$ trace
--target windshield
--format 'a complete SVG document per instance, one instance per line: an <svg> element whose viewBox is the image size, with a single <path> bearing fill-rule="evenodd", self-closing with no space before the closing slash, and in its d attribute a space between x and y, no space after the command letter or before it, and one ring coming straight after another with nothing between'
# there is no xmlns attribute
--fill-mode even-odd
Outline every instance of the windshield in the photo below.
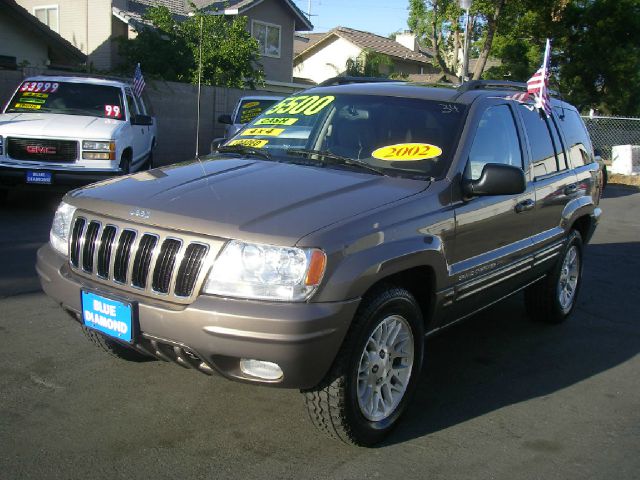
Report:
<svg viewBox="0 0 640 480"><path fill-rule="evenodd" d="M290 97L268 109L227 142L226 146L244 146L268 152L274 160L296 162L331 156L356 160L387 174L400 174L421 175L437 178L445 174L451 160L466 110L466 105L447 102L375 95L316 95L302 94ZM342 165L351 163L342 161Z"/></svg>
<svg viewBox="0 0 640 480"><path fill-rule="evenodd" d="M40 112L89 116L125 120L125 115L120 88L110 86L67 82L40 82L28 81L23 83L7 106L6 112L36 113Z"/></svg>
<svg viewBox="0 0 640 480"><path fill-rule="evenodd" d="M244 124L250 122L267 109L280 100L281 99L262 99L258 100L250 99L242 100L235 117L233 121L236 124Z"/></svg>

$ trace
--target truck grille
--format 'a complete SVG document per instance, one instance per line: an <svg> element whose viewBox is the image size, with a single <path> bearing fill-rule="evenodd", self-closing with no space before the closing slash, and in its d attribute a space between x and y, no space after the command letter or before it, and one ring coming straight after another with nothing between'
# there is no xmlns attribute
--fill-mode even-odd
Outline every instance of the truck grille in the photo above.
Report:
<svg viewBox="0 0 640 480"><path fill-rule="evenodd" d="M20 160L32 160L44 162L70 162L75 161L78 157L78 142L70 140L40 139L32 139L7 137L7 152L10 158Z"/></svg>
<svg viewBox="0 0 640 480"><path fill-rule="evenodd" d="M175 301L183 303L197 294L195 287L203 277L210 247L207 243L184 238L179 238L161 231L149 231L99 220L78 216L73 223L70 241L70 264L74 271L104 283L135 292L151 296L163 296Z"/></svg>

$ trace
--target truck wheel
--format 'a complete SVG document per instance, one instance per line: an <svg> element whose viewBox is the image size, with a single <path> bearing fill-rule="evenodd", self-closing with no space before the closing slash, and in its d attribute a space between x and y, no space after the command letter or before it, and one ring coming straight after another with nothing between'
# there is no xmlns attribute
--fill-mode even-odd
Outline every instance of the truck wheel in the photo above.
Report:
<svg viewBox="0 0 640 480"><path fill-rule="evenodd" d="M86 337L94 344L104 351L113 356L125 360L135 362L141 362L153 360L153 357L145 355L131 348L129 348L113 340L107 338L93 330L82 325L82 329Z"/></svg>
<svg viewBox="0 0 640 480"><path fill-rule="evenodd" d="M560 257L552 269L545 278L525 290L525 303L528 314L534 320L554 324L560 323L568 318L575 306L581 283L582 271L582 261L583 245L581 236L578 231L573 230L570 234Z"/></svg>
<svg viewBox="0 0 640 480"><path fill-rule="evenodd" d="M404 288L389 287L372 292L364 298L331 369L319 385L303 393L311 420L321 432L346 443L367 446L380 442L395 426L411 398L420 374L424 344L424 329L420 308L412 295Z"/></svg>
<svg viewBox="0 0 640 480"><path fill-rule="evenodd" d="M131 151L127 150L122 154L120 164L119 166L121 170L123 175L129 174L130 173L132 156Z"/></svg>

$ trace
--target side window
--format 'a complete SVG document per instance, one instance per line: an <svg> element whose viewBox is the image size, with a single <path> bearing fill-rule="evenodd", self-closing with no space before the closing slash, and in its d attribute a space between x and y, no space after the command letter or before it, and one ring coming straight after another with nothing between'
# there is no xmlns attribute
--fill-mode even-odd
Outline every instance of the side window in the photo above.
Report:
<svg viewBox="0 0 640 480"><path fill-rule="evenodd" d="M579 167L594 161L588 153L591 147L589 137L583 122L575 110L555 108L559 120L559 125L564 133L571 163L573 167Z"/></svg>
<svg viewBox="0 0 640 480"><path fill-rule="evenodd" d="M532 156L531 161L533 168L534 176L538 177L554 173L558 171L558 166L555 149L550 134L549 124L545 115L540 113L538 110L527 105L521 105L519 109L522 117L529 141Z"/></svg>
<svg viewBox="0 0 640 480"><path fill-rule="evenodd" d="M488 108L483 114L478 125L470 152L466 175L473 180L479 179L485 164L490 163L498 163L515 166L522 168L522 154L513 116L508 105L499 105Z"/></svg>
<svg viewBox="0 0 640 480"><path fill-rule="evenodd" d="M565 155L564 146L559 134L557 125L555 120L552 116L551 119L546 119L551 132L556 155L558 162L558 166L560 171L567 169L567 160Z"/></svg>
<svg viewBox="0 0 640 480"><path fill-rule="evenodd" d="M133 96L130 91L127 91L126 94L127 104L130 116L131 115L136 115L140 114L137 103L136 102Z"/></svg>

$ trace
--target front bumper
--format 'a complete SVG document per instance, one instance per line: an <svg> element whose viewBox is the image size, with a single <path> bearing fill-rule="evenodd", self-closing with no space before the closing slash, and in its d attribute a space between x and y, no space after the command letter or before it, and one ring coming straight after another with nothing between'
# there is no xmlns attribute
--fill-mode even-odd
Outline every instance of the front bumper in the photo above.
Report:
<svg viewBox="0 0 640 480"><path fill-rule="evenodd" d="M80 318L80 290L84 288L108 295L114 295L138 303L140 333L134 348L165 360L172 360L186 367L194 367L206 373L214 370L230 379L290 388L310 388L318 384L329 369L340 347L359 303L359 299L332 303L285 303L253 301L202 296L186 307L157 301L95 284L74 274L70 269L66 260L46 244L38 250L36 269L44 291L77 319ZM241 357L278 363L284 374L280 380L268 381L246 375L238 368Z"/></svg>
<svg viewBox="0 0 640 480"><path fill-rule="evenodd" d="M48 168L39 164L37 166L29 167L16 167L4 165L0 165L0 187L8 188L20 186L40 188L55 189L56 186L73 187L85 185L117 176L123 174L122 170L118 169L113 170L69 169L61 169L57 166ZM52 176L52 183L43 185L26 183L27 170L37 172L42 171L51 172Z"/></svg>

